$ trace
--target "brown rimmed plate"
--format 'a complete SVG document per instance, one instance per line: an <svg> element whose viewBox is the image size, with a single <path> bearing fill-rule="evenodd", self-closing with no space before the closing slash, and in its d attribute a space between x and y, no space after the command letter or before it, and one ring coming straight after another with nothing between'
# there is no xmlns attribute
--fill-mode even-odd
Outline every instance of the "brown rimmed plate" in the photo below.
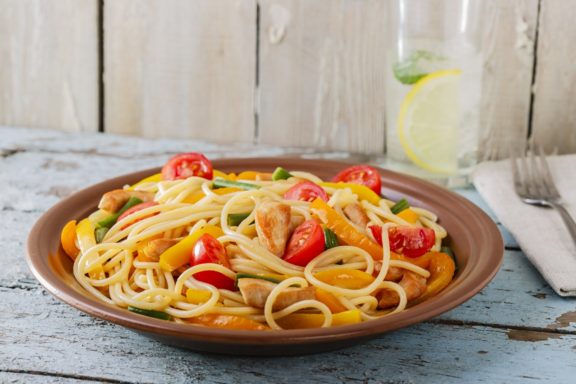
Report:
<svg viewBox="0 0 576 384"><path fill-rule="evenodd" d="M225 330L178 324L135 314L99 301L83 289L75 280L72 273L72 262L61 250L59 242L60 231L66 222L73 219L81 219L96 209L99 199L104 192L133 183L160 170L149 169L108 180L82 190L63 200L47 211L35 224L29 236L27 261L34 275L49 292L66 303L93 316L124 326L166 343L194 350L230 354L263 355L287 355L313 353L336 349L391 331L427 320L458 306L480 291L494 277L502 262L504 247L500 233L493 221L480 209L464 198L446 189L415 178L380 169L384 195L394 200L406 196L412 205L426 208L437 214L449 234L447 241L456 254L458 271L453 282L437 296L402 312L375 320L352 325L322 329L274 331L243 331ZM350 164L336 161L281 158L256 158L252 159L226 159L213 161L214 167L225 172L237 172L243 170L255 170L272 172L278 165L288 169L309 171L324 179L328 179Z"/></svg>

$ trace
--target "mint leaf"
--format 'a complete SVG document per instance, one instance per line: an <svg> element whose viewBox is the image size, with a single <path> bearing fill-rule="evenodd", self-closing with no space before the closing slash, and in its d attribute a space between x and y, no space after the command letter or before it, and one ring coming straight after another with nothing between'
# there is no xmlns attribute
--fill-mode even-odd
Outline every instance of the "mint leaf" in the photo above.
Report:
<svg viewBox="0 0 576 384"><path fill-rule="evenodd" d="M393 72L396 79L401 83L407 85L412 85L428 74L430 72L423 69L422 62L427 62L442 61L446 58L424 50L418 50L413 52L403 61L393 65Z"/></svg>

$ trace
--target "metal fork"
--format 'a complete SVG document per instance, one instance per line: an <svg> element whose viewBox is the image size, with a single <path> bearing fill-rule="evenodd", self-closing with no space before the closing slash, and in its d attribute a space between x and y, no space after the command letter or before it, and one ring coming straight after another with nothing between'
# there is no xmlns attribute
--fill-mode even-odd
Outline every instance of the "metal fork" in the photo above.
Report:
<svg viewBox="0 0 576 384"><path fill-rule="evenodd" d="M511 157L514 183L516 193L525 203L542 207L552 208L559 212L572 237L576 245L576 223L564 206L560 195L555 185L545 156L541 147L537 146L538 156L535 156L534 145L527 156L524 155L518 158Z"/></svg>

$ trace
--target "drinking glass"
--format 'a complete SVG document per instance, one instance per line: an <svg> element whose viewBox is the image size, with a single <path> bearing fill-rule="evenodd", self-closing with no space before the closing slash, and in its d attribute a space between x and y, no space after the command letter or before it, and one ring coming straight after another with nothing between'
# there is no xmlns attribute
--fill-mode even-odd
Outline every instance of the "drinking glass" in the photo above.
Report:
<svg viewBox="0 0 576 384"><path fill-rule="evenodd" d="M482 15L484 14L482 0L387 0L386 99L386 164L389 168L451 186L467 185L469 173L478 160L479 130L479 113L482 83Z"/></svg>

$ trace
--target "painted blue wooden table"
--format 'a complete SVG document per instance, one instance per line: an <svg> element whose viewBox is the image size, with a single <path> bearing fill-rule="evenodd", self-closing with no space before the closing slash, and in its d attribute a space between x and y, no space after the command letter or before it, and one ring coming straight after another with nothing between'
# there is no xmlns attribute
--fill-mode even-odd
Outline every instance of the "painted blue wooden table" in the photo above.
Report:
<svg viewBox="0 0 576 384"><path fill-rule="evenodd" d="M493 281L474 298L457 308L428 322L385 335L351 348L317 355L285 358L251 358L201 354L165 346L126 329L86 315L56 300L33 278L24 261L26 237L31 226L42 213L61 198L88 185L120 174L161 164L174 152L198 150L207 153L208 157L271 156L300 152L301 150L257 146L223 146L204 143L169 140L148 140L95 134L73 135L49 131L0 128L0 343L0 382L36 382L175 383L180 382L237 383L293 383L295 379L302 383L418 383L422 382L509 383L531 382L576 383L576 300L557 297L534 269L505 228L500 227L506 242L506 252L502 268ZM488 212L497 221L474 189L458 191ZM345 158L347 154L331 153L323 157Z"/></svg>

